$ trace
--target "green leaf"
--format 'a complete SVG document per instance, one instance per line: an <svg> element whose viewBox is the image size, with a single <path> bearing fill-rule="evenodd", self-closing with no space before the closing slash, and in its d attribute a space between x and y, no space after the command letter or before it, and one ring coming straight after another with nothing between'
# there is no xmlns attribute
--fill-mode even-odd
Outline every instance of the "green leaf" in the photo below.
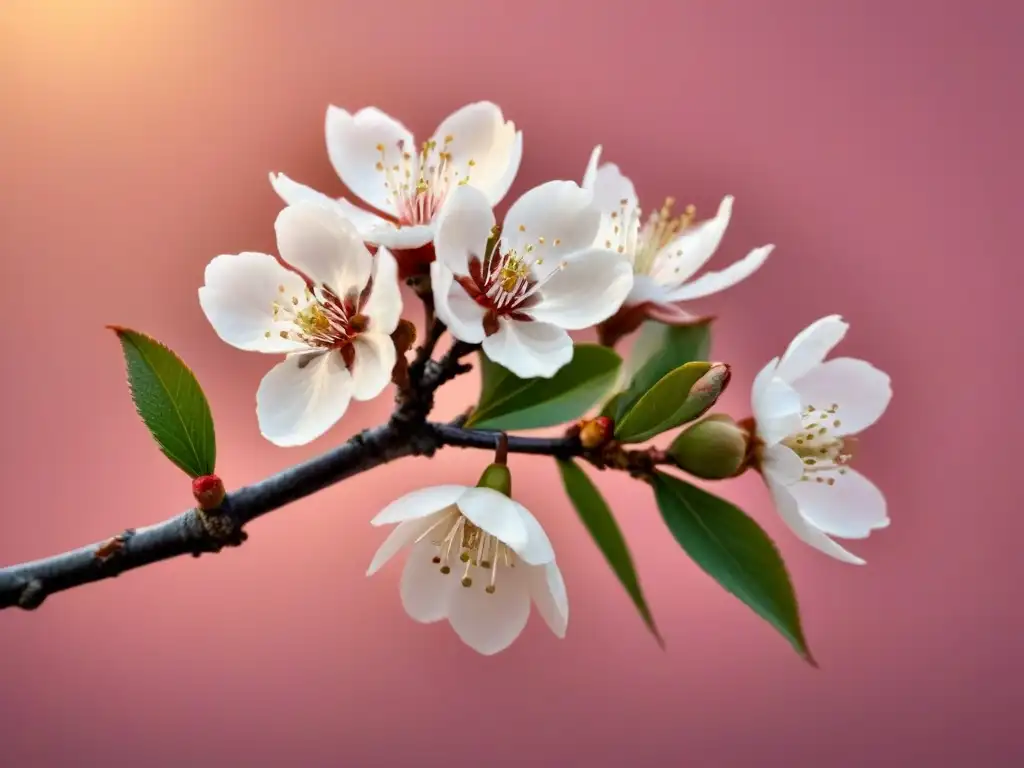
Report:
<svg viewBox="0 0 1024 768"><path fill-rule="evenodd" d="M808 662L816 666L804 636L795 594L783 561L772 541L757 523L733 505L678 478L657 472L654 479L655 496L662 516L673 535L690 557L709 575L775 627Z"/></svg>
<svg viewBox="0 0 1024 768"><path fill-rule="evenodd" d="M465 424L476 428L509 431L540 428L566 423L582 417L606 395L616 379L622 359L612 350L595 344L578 344L575 348L572 360L551 378L520 379L481 353L482 387L480 401Z"/></svg>
<svg viewBox="0 0 1024 768"><path fill-rule="evenodd" d="M601 416L607 417L614 422L614 418L617 412L619 402L623 396L621 392L612 396L603 406L599 414Z"/></svg>
<svg viewBox="0 0 1024 768"><path fill-rule="evenodd" d="M149 336L122 327L110 326L117 334L123 349L132 399L140 416L164 454L176 465L193 478L213 474L216 460L216 445L213 421L207 400L193 373L174 352Z"/></svg>
<svg viewBox="0 0 1024 768"><path fill-rule="evenodd" d="M558 464L564 487L579 516L632 600L642 618L661 646L664 647L664 642L659 633L641 589L632 559L623 536L608 506L599 491L582 469L575 462L558 460Z"/></svg>
<svg viewBox="0 0 1024 768"><path fill-rule="evenodd" d="M615 426L615 438L624 443L639 443L695 419L712 407L730 379L729 367L723 364L713 364L705 362L691 362L684 365L665 376L646 393L621 419Z"/></svg>
<svg viewBox="0 0 1024 768"><path fill-rule="evenodd" d="M621 419L653 386L668 374L686 363L707 360L710 353L710 322L689 326L670 326L659 323L648 322L642 328L635 342L629 364L634 373L618 404L617 421Z"/></svg>

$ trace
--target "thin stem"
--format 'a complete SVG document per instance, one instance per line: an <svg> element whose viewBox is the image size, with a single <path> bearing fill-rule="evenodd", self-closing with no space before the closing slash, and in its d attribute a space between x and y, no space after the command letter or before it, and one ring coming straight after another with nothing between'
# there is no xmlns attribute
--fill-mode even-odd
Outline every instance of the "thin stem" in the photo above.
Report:
<svg viewBox="0 0 1024 768"><path fill-rule="evenodd" d="M432 307L428 306L427 311L426 337L423 342L418 348L414 359L409 368L410 384L415 388L422 380L424 373L430 362L437 344L444 334L446 329L445 325L434 317Z"/></svg>
<svg viewBox="0 0 1024 768"><path fill-rule="evenodd" d="M542 438L506 436L508 453L547 455L559 458L568 458L584 455L584 450L577 437ZM438 439L438 447L447 446L491 450L495 449L495 436L502 433L464 428L455 424L447 424L428 422L427 427L431 429Z"/></svg>

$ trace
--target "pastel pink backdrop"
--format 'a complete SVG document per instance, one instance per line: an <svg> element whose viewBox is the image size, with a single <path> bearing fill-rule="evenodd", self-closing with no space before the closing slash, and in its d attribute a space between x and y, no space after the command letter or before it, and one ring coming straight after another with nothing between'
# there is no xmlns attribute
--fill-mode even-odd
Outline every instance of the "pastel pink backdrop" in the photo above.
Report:
<svg viewBox="0 0 1024 768"><path fill-rule="evenodd" d="M894 376L892 412L869 434L861 465L888 494L892 526L853 548L870 562L866 568L846 567L802 546L781 526L753 476L720 487L776 536L792 571L820 671L806 667L773 631L691 565L669 537L644 487L619 476L597 478L620 518L668 649L659 651L563 497L550 459L515 459L516 489L549 529L566 576L572 609L568 638L557 642L536 618L509 652L483 659L460 644L446 625L417 626L400 609L397 565L367 581L364 571L383 534L367 522L386 501L428 482L472 482L487 457L453 450L375 470L256 522L245 547L217 556L178 560L52 598L37 613L5 612L0 619L0 762L8 766L343 765L998 765L1022 758L1020 630L1019 375L1011 300L1019 292L1021 8L1009 2L734 0L671 2L349 2L6 0L0 8L0 246L4 292L3 452L0 563L42 556L168 516L189 506L188 486L151 445L129 402L117 343L104 324L123 323L165 339L191 363L208 391L218 424L221 472L231 485L245 485L384 419L388 398L355 408L327 438L300 450L278 450L260 439L254 413L254 388L272 360L221 345L195 299L205 263L217 253L274 249L272 222L280 206L265 177L271 169L340 194L322 144L325 107L378 105L424 133L452 109L474 99L494 99L525 131L525 160L513 193L550 178L579 179L594 143L632 175L648 205L671 193L709 213L724 193L738 200L719 266L768 241L778 249L756 277L700 306L719 315L714 354L736 366L724 409L743 416L752 373L809 321L839 311L853 323L843 354L867 357ZM438 412L450 416L474 396L477 379L469 376L443 392Z"/></svg>

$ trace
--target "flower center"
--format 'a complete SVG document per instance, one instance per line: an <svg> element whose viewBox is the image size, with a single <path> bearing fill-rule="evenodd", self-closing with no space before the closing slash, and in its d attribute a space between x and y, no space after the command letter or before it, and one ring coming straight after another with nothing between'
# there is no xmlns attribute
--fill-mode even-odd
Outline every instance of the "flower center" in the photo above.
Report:
<svg viewBox="0 0 1024 768"><path fill-rule="evenodd" d="M359 334L367 329L369 322L365 315L359 314L359 308L363 302L363 296L354 295L342 300L329 287L317 285L306 289L302 297L286 295L286 289L283 285L279 287L279 298L272 303L273 320L291 322L292 328L278 332L282 338L299 342L313 348L325 350L339 349L345 358L346 364L351 365L353 352L352 343ZM268 331L264 334L268 339L272 333ZM364 295L370 290L368 285Z"/></svg>
<svg viewBox="0 0 1024 768"><path fill-rule="evenodd" d="M621 200L619 210L611 213L613 224L611 235L604 243L604 247L625 254L632 260L635 273L655 276L654 271L662 272L663 266L655 261L657 255L681 233L691 225L696 215L696 208L692 205L688 205L681 216L673 216L674 198L668 197L658 211L652 212L641 226L640 222L642 210L626 198ZM673 259L682 255L682 251L678 250L669 256Z"/></svg>
<svg viewBox="0 0 1024 768"><path fill-rule="evenodd" d="M417 539L418 543L429 537L437 549L432 558L432 563L439 566L440 573L447 575L454 569L462 570L461 583L465 589L483 584L486 594L495 594L499 572L506 568L514 568L516 564L516 554L495 536L488 534L457 511L444 516Z"/></svg>
<svg viewBox="0 0 1024 768"><path fill-rule="evenodd" d="M488 251L484 260L474 259L469 266L469 275L455 278L478 305L488 310L484 320L484 326L489 336L497 331L497 317L507 316L520 321L528 321L532 319L523 312L532 305L535 295L551 277L566 266L562 261L545 275L538 277L535 268L544 264L544 258L536 255L536 245L528 244L518 250L509 247L507 243L498 239ZM537 243L542 246L545 242L545 237L537 237ZM560 239L552 240L552 247L558 247ZM496 227L491 236L498 235Z"/></svg>
<svg viewBox="0 0 1024 768"><path fill-rule="evenodd" d="M847 466L853 458L854 439L850 437L841 437L834 434L833 430L841 426L841 421L838 417L839 405L833 403L829 409L818 409L813 406L807 406L802 415L803 426L801 431L784 439L782 443L795 452L804 462L804 472L801 480L835 485L837 475L845 474Z"/></svg>
<svg viewBox="0 0 1024 768"><path fill-rule="evenodd" d="M381 158L376 164L376 170L383 175L388 197L394 205L399 226L414 226L426 224L433 220L453 186L469 183L469 171L460 176L460 171L453 166L449 148L455 137L448 134L441 146L433 139L423 143L418 153L412 153L404 140L398 141L399 162L388 164L385 144L378 144L376 148ZM471 158L466 165L471 169L476 163Z"/></svg>

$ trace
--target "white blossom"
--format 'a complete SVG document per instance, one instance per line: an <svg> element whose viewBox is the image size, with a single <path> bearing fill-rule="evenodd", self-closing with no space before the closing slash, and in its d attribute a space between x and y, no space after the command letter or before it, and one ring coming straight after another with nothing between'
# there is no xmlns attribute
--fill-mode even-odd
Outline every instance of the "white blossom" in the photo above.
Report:
<svg viewBox="0 0 1024 768"><path fill-rule="evenodd" d="M390 381L397 354L390 336L399 322L402 306L394 257L384 248L371 257L354 226L336 210L307 202L286 207L278 216L275 225L279 252L287 268L271 255L253 252L216 256L206 268L204 286L198 291L202 308L220 339L240 349L287 356L263 378L257 393L257 414L262 435L277 445L292 446L310 442L323 434L344 415L351 399L368 400L380 394Z"/></svg>
<svg viewBox="0 0 1024 768"><path fill-rule="evenodd" d="M879 419L889 404L892 394L889 376L861 359L845 358L824 359L844 336L849 326L837 314L817 320L793 339L782 358L775 358L759 372L752 387L752 408L756 427L757 449L761 472L782 518L799 538L812 546L844 562L862 565L864 561L837 544L831 536L857 540L889 524L885 497L871 481L851 467L856 435Z"/></svg>
<svg viewBox="0 0 1024 768"><path fill-rule="evenodd" d="M674 324L693 322L698 318L680 307L679 303L707 296L728 288L749 276L764 263L775 246L767 245L754 249L744 258L721 271L710 271L694 278L715 253L724 235L731 216L733 196L723 197L715 217L695 224L695 209L690 205L682 215L673 215L674 199L668 199L660 209L651 213L644 220L633 183L614 163L599 164L602 149L599 145L593 151L581 185L593 193L595 205L601 213L601 225L594 244L618 251L628 257L635 272L633 287L624 302L623 312L642 307L645 314L658 321Z"/></svg>
<svg viewBox="0 0 1024 768"><path fill-rule="evenodd" d="M379 213L366 210L343 198L334 199L280 174L269 175L274 189L287 203L312 200L338 208L354 223L365 241L395 249L415 249L432 241L438 215L457 186L469 185L480 191L493 206L504 197L518 172L522 151L522 135L511 121L505 120L499 107L489 102L477 102L462 107L442 121L430 138L419 146L406 126L373 106L351 113L332 105L327 109L325 129L329 159L341 180L356 197Z"/></svg>
<svg viewBox="0 0 1024 768"><path fill-rule="evenodd" d="M410 548L400 583L401 600L408 615L421 624L446 620L465 643L483 655L494 654L510 646L527 625L531 601L557 637L565 636L568 618L568 601L564 583L549 539L535 517L519 503L493 488L443 485L411 492L389 505L373 519L372 525L398 524L375 555L366 575L374 574L403 548Z"/></svg>
<svg viewBox="0 0 1024 768"><path fill-rule="evenodd" d="M550 181L526 192L509 209L497 242L491 240L495 233L495 219L489 200L478 190L466 186L455 191L440 219L435 242L437 261L430 266L437 314L456 338L469 343L480 343L487 356L521 378L550 377L571 360L574 346L567 331L584 329L608 318L619 308L634 281L629 263L614 251L592 246L601 219L589 193L570 181Z"/></svg>

